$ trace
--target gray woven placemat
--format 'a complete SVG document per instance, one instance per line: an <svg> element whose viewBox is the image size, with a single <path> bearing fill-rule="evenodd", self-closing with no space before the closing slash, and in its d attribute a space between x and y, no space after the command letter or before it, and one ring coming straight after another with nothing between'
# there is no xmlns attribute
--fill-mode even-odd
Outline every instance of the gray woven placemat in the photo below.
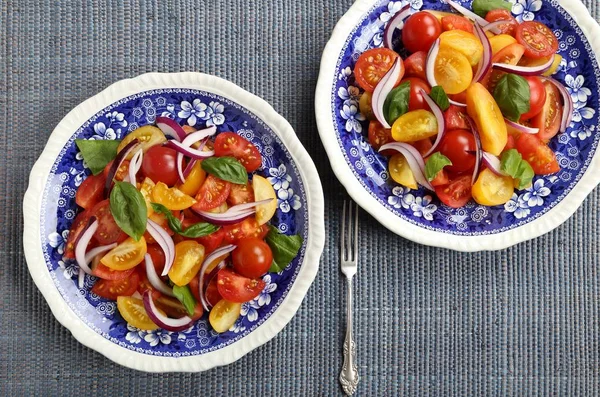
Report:
<svg viewBox="0 0 600 397"><path fill-rule="evenodd" d="M325 191L327 234L338 235L339 209L345 194L330 169L315 127L313 99L321 52L337 20L351 5L353 1L282 0L242 1L172 0L84 1L3 0L0 4L0 217L2 227L0 277L0 396L83 395L120 396L172 395L177 396L340 396L338 381L343 330L343 284L338 269L338 253L335 238L327 241L318 276L296 317L275 339L231 365L199 374L145 374L121 367L80 344L57 322L29 276L23 256L21 203L30 170L53 128L70 109L113 82L149 71L201 71L221 76L268 100L293 126L318 166ZM393 235L364 213L361 217L361 263L357 286L356 331L361 379L359 396L431 395L544 395L595 395L599 394L600 338L599 208L600 192L597 188L569 221L549 235L498 253L463 254L416 245ZM598 0L585 0L590 10L599 17Z"/></svg>

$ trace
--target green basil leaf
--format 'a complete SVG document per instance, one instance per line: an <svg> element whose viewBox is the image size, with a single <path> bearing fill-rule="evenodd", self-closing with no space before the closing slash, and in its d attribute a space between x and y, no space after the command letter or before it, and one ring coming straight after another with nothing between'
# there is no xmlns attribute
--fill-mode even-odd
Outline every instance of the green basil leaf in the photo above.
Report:
<svg viewBox="0 0 600 397"><path fill-rule="evenodd" d="M219 230L219 227L209 223L201 222L190 226L184 230L180 220L174 216L170 210L161 204L155 203L150 203L155 212L163 214L166 216L170 229L182 236L190 238L196 238L209 235Z"/></svg>
<svg viewBox="0 0 600 397"><path fill-rule="evenodd" d="M501 159L501 171L510 176L519 182L519 186L518 189L521 190L529 186L531 183L535 174L531 166L527 161L523 160L521 154L515 149L511 149L504 152Z"/></svg>
<svg viewBox="0 0 600 397"><path fill-rule="evenodd" d="M515 74L506 73L499 81L494 91L493 95L504 116L515 122L519 120L522 114L529 112L530 108L530 88L526 79Z"/></svg>
<svg viewBox="0 0 600 397"><path fill-rule="evenodd" d="M232 157L211 157L203 160L201 165L203 170L223 180L238 184L246 184L248 181L248 173L242 164L236 159Z"/></svg>
<svg viewBox="0 0 600 397"><path fill-rule="evenodd" d="M282 272L288 265L297 255L303 243L302 237L298 235L294 235L290 236L282 234L274 227L270 226L270 230L265 239L272 251L273 255L273 262L269 271L272 272Z"/></svg>
<svg viewBox="0 0 600 397"><path fill-rule="evenodd" d="M519 166L518 173L518 178L515 178L519 181L519 185L518 189L521 190L526 188L530 186L533 180L535 174L530 164L526 160L522 160Z"/></svg>
<svg viewBox="0 0 600 397"><path fill-rule="evenodd" d="M107 164L115 158L117 154L117 149L121 141L119 140L94 140L76 139L75 142L86 164L95 176L96 175L103 171Z"/></svg>
<svg viewBox="0 0 600 397"><path fill-rule="evenodd" d="M472 8L473 12L485 19L488 12L493 10L500 9L505 9L511 12L512 8L512 4L510 2L502 0L474 0L472 4Z"/></svg>
<svg viewBox="0 0 600 397"><path fill-rule="evenodd" d="M446 166L452 165L452 162L445 156L439 152L436 152L427 159L425 167L425 173L428 180L432 181L441 170Z"/></svg>
<svg viewBox="0 0 600 397"><path fill-rule="evenodd" d="M399 117L408 112L410 93L410 81L406 81L395 88L388 94L384 102L383 111L384 116L391 126Z"/></svg>
<svg viewBox="0 0 600 397"><path fill-rule="evenodd" d="M438 105L442 110L442 111L446 111L450 106L449 98L448 97L444 90L441 86L434 86L431 91L430 96Z"/></svg>
<svg viewBox="0 0 600 397"><path fill-rule="evenodd" d="M116 181L110 195L110 209L116 223L124 232L137 241L139 241L146 229L147 221L147 208L142 194L129 182L122 182Z"/></svg>
<svg viewBox="0 0 600 397"><path fill-rule="evenodd" d="M178 300L182 303L189 315L193 315L195 310L196 301L189 288L188 285L183 286L173 285L173 293Z"/></svg>
<svg viewBox="0 0 600 397"><path fill-rule="evenodd" d="M171 211L163 205L158 203L151 203L152 207L155 212L160 213L166 216L169 227L173 232L180 233L182 230L181 221L173 215Z"/></svg>

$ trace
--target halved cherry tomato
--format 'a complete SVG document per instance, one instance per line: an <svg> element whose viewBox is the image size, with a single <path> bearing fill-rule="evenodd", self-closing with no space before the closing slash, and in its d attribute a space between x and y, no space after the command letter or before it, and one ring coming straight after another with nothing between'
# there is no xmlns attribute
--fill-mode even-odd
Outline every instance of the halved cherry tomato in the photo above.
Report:
<svg viewBox="0 0 600 397"><path fill-rule="evenodd" d="M361 96L359 100L359 107L360 113L364 115L368 120L376 120L376 118L373 111L372 104L372 94L368 92L364 92Z"/></svg>
<svg viewBox="0 0 600 397"><path fill-rule="evenodd" d="M123 296L120 296L116 298L119 312L125 321L131 325L141 330L151 331L160 328L152 322L145 310L143 302L141 299Z"/></svg>
<svg viewBox="0 0 600 397"><path fill-rule="evenodd" d="M439 37L442 32L442 26L439 20L433 15L431 13L422 11L414 14L407 19L402 30L402 41L407 50L412 53L420 51L428 52L435 41Z"/></svg>
<svg viewBox="0 0 600 397"><path fill-rule="evenodd" d="M236 248L232 253L232 261L233 267L237 273L245 277L252 278L260 277L268 271L273 261L273 255L271 249L268 244L261 239L251 238L249 239L243 239L239 241Z"/></svg>
<svg viewBox="0 0 600 397"><path fill-rule="evenodd" d="M516 140L514 136L510 134L509 134L507 138L507 143L504 149L504 151L505 151L516 148Z"/></svg>
<svg viewBox="0 0 600 397"><path fill-rule="evenodd" d="M143 294L147 291L150 291L153 299L155 300L162 296L162 293L156 289L150 282L147 275L146 269L144 264L143 264L131 270L135 270L139 278L139 282L137 287L137 291L141 294Z"/></svg>
<svg viewBox="0 0 600 397"><path fill-rule="evenodd" d="M526 134L521 134L516 144L516 148L523 157L532 167L536 175L543 175L552 174L560 171L560 167L556 159L555 153L543 142L536 135Z"/></svg>
<svg viewBox="0 0 600 397"><path fill-rule="evenodd" d="M128 160L124 160L119 167L115 173L113 179L119 181L123 181L128 174L129 167L130 161ZM106 166L103 171L103 174L105 178L107 178L111 168L114 161L115 160L111 160Z"/></svg>
<svg viewBox="0 0 600 397"><path fill-rule="evenodd" d="M181 286L188 284L193 277L197 274L205 258L205 250L203 246L194 240L186 240L179 243L175 246L175 258L172 266L168 273L169 277L174 284Z"/></svg>
<svg viewBox="0 0 600 397"><path fill-rule="evenodd" d="M506 145L508 132L504 118L495 100L489 91L481 83L475 83L468 88L467 95L467 112L473 119L479 130L483 150L493 154L499 156Z"/></svg>
<svg viewBox="0 0 600 397"><path fill-rule="evenodd" d="M444 16L441 21L442 27L444 31L458 30L462 30L470 33L474 33L474 28L473 24L466 18L461 16L455 15L448 16Z"/></svg>
<svg viewBox="0 0 600 397"><path fill-rule="evenodd" d="M432 148L433 144L430 138L425 139L410 143L419 151L420 155L424 155Z"/></svg>
<svg viewBox="0 0 600 397"><path fill-rule="evenodd" d="M198 202L192 206L195 210L204 211L210 210L218 207L225 202L229 195L231 187L231 183L220 179L212 175L208 175L206 179L197 194L195 198Z"/></svg>
<svg viewBox="0 0 600 397"><path fill-rule="evenodd" d="M206 178L206 172L202 169L201 165L201 161L197 161L192 167L192 169L183 184L177 184L177 187L184 193L190 196L195 196L202 185Z"/></svg>
<svg viewBox="0 0 600 397"><path fill-rule="evenodd" d="M413 173L405 157L401 153L397 153L390 157L388 167L389 173L391 178L397 183L411 189L418 189L417 183Z"/></svg>
<svg viewBox="0 0 600 397"><path fill-rule="evenodd" d="M452 130L461 129L468 130L470 129L467 123L466 114L466 109L454 105L450 105L450 107L446 110L445 115L445 121L447 130Z"/></svg>
<svg viewBox="0 0 600 397"><path fill-rule="evenodd" d="M116 300L120 296L131 296L136 292L139 281L139 276L135 271L130 276L126 278L118 280L108 280L98 279L90 291L101 297L112 300Z"/></svg>
<svg viewBox="0 0 600 397"><path fill-rule="evenodd" d="M395 61L399 56L397 53L392 50L385 48L375 48L366 51L360 55L354 69L354 74L357 84L367 92L373 92L377 84L393 65ZM401 72L396 84L397 85L401 80L404 74L404 65L401 60Z"/></svg>
<svg viewBox="0 0 600 397"><path fill-rule="evenodd" d="M152 191L155 187L155 183L151 179L146 177L143 181L139 186L139 190L143 197L145 201L147 209L147 215L150 217L154 212L153 208L151 204L153 200L152 199Z"/></svg>
<svg viewBox="0 0 600 397"><path fill-rule="evenodd" d="M382 126L377 120L374 120L369 123L368 136L369 142L373 149L377 151L384 145L394 141L392 136L391 129L387 129Z"/></svg>
<svg viewBox="0 0 600 397"><path fill-rule="evenodd" d="M223 299L218 290L217 283L217 278L216 276L211 279L206 288L205 293L206 300L213 306L214 306L220 301Z"/></svg>
<svg viewBox="0 0 600 397"><path fill-rule="evenodd" d="M397 119L392 126L392 135L394 140L402 142L416 142L436 135L438 127L437 120L431 111L421 110L417 110L406 113Z"/></svg>
<svg viewBox="0 0 600 397"><path fill-rule="evenodd" d="M517 21L512 15L510 11L505 9L496 9L488 12L485 18L487 22L507 21L506 24L502 24L498 27L503 34L514 36L516 28L520 25Z"/></svg>
<svg viewBox="0 0 600 397"><path fill-rule="evenodd" d="M234 157L245 167L248 172L252 172L258 169L262 163L262 157L256 146L243 137L232 132L223 132L216 136L214 145L215 147L215 155L219 157L228 156Z"/></svg>
<svg viewBox="0 0 600 397"><path fill-rule="evenodd" d="M541 110L531 121L531 125L535 128L539 128L539 132L537 135L543 142L547 142L557 134L560 128L561 120L563 109L561 102L561 97L557 88L551 82L544 82L543 85L546 99Z"/></svg>
<svg viewBox="0 0 600 397"><path fill-rule="evenodd" d="M174 186L179 180L177 168L177 152L173 149L163 146L157 145L148 149L143 158L141 169L144 175L156 183L162 182L169 186Z"/></svg>
<svg viewBox="0 0 600 397"><path fill-rule="evenodd" d="M252 279L242 276L227 268L223 268L217 275L217 287L220 294L227 301L239 303L245 303L257 297L263 290L266 284L262 279Z"/></svg>
<svg viewBox="0 0 600 397"><path fill-rule="evenodd" d="M264 239L270 229L265 225L260 226L254 217L250 217L237 224L225 226L223 227L225 235L224 238L224 242L228 244L235 243L241 239L246 238L255 238Z"/></svg>
<svg viewBox="0 0 600 397"><path fill-rule="evenodd" d="M542 81L539 77L533 76L528 76L524 78L527 80L530 90L530 110L526 113L521 116L521 120L528 120L537 115L542 111L546 102L547 95L545 87Z"/></svg>
<svg viewBox="0 0 600 397"><path fill-rule="evenodd" d="M161 275L164 269L166 260L164 250L157 244L147 244L147 252L150 256L152 260L155 270L158 275Z"/></svg>
<svg viewBox="0 0 600 397"><path fill-rule="evenodd" d="M507 34L500 34L489 39L490 43L492 47L492 53L494 57L498 53L503 49L512 44L516 43L516 39L514 37Z"/></svg>
<svg viewBox="0 0 600 397"><path fill-rule="evenodd" d="M472 194L474 199L479 205L490 206L502 205L508 202L511 198L514 192L514 188L513 179L509 176L504 176L498 175L486 167L480 173L476 182L472 188Z"/></svg>
<svg viewBox="0 0 600 397"><path fill-rule="evenodd" d="M450 180L449 184L441 186L435 187L435 191L439 199L446 205L453 208L460 208L467 204L471 198L471 181L472 177L469 175L462 175Z"/></svg>
<svg viewBox="0 0 600 397"><path fill-rule="evenodd" d="M147 125L137 129L125 136L117 148L117 152L119 152L132 141L136 138L140 144L145 154L150 148L163 143L166 142L166 137L158 127ZM128 161L132 158L136 151L132 151L127 157Z"/></svg>
<svg viewBox="0 0 600 397"><path fill-rule="evenodd" d="M225 332L235 324L240 315L242 305L240 303L230 302L224 299L222 299L212 308L209 314L209 321L214 331L220 333Z"/></svg>
<svg viewBox="0 0 600 397"><path fill-rule="evenodd" d="M80 235L83 230L87 225L92 214L90 210L85 210L79 213L75 218L71 227L65 246L64 257L71 259L75 259L75 245L78 240Z"/></svg>
<svg viewBox="0 0 600 397"><path fill-rule="evenodd" d="M79 187L76 192L75 198L77 205L78 205L85 209L89 209L93 207L98 203L104 199L104 190L106 182L106 179L102 173L97 175L91 175L86 178Z"/></svg>
<svg viewBox="0 0 600 397"><path fill-rule="evenodd" d="M449 130L444 136L441 142L440 141L439 151L451 161L452 165L445 167L449 172L458 173L472 171L475 165L476 157L474 153L476 149L475 139L472 133L465 130Z"/></svg>
<svg viewBox="0 0 600 397"><path fill-rule="evenodd" d="M430 110L430 108L421 94L419 89L423 89L428 95L432 90L427 82L418 78L413 77L411 78L407 78L402 81L401 84L405 82L410 82L409 108L408 109L409 111L420 110Z"/></svg>
<svg viewBox="0 0 600 397"><path fill-rule="evenodd" d="M255 217L258 224L263 225L267 223L274 215L278 207L277 198L275 191L271 183L265 178L259 175L253 175L252 184L255 196L257 202L270 199L271 201L256 206L256 210Z"/></svg>
<svg viewBox="0 0 600 397"><path fill-rule="evenodd" d="M431 185L435 187L437 186L441 186L446 185L449 183L449 178L448 174L445 169L441 169L436 175L433 180L430 181Z"/></svg>
<svg viewBox="0 0 600 397"><path fill-rule="evenodd" d="M461 53L455 50L447 48L441 48L435 61L434 70L434 75L436 80L444 89L447 94L459 94L468 88L473 79L473 70L467 57Z"/></svg>
<svg viewBox="0 0 600 397"><path fill-rule="evenodd" d="M426 65L427 53L423 51L418 51L409 56L404 62L405 70L405 77L415 77L425 81L427 80L426 73Z"/></svg>
<svg viewBox="0 0 600 397"><path fill-rule="evenodd" d="M121 280L126 278L130 276L135 270L134 268L122 271L114 270L104 265L98 261L98 262L92 265L91 269L93 275L102 279L107 280Z"/></svg>
<svg viewBox="0 0 600 397"><path fill-rule="evenodd" d="M142 262L147 251L147 245L145 240L142 236L139 241L135 241L133 238L129 237L106 254L101 259L101 263L114 270L127 270L136 266Z"/></svg>
<svg viewBox="0 0 600 397"><path fill-rule="evenodd" d="M254 192L252 187L248 181L246 184L232 184L231 189L229 195L227 199L227 203L232 206L246 203L250 203L255 201L254 196Z"/></svg>
<svg viewBox="0 0 600 397"><path fill-rule="evenodd" d="M125 240L127 236L116 223L110 209L110 203L108 199L106 199L97 204L92 210L92 214L98 219L98 228L93 238L98 244L103 245L111 244L115 242L119 243Z"/></svg>
<svg viewBox="0 0 600 397"><path fill-rule="evenodd" d="M439 38L440 40L440 48L442 49L459 52L467 58L471 66L473 67L477 66L483 56L483 46L480 40L472 33L461 30L453 30L451 31L447 31L441 34Z"/></svg>
<svg viewBox="0 0 600 397"><path fill-rule="evenodd" d="M505 47L492 57L492 63L500 63L513 65L517 65L523 56L525 49L525 47L518 43L514 43ZM490 92L493 92L498 82L505 72L496 70L492 70L482 79L481 84L487 87Z"/></svg>
<svg viewBox="0 0 600 397"><path fill-rule="evenodd" d="M220 228L215 232L209 235L201 237L194 239L205 247L205 253L208 254L212 252L221 245L225 236L225 232L224 228Z"/></svg>
<svg viewBox="0 0 600 397"><path fill-rule="evenodd" d="M168 221L165 215L161 213L153 212L147 217L154 222L166 231L170 236L174 236L175 232L171 230L169 226ZM147 229L144 233L144 237L148 244L154 244L157 242L148 231ZM172 211L175 217L179 218L177 211Z"/></svg>
<svg viewBox="0 0 600 397"><path fill-rule="evenodd" d="M525 55L529 58L539 58L548 57L556 53L558 49L558 41L552 30L542 23L537 21L525 21L516 28L515 36L518 42L525 47Z"/></svg>
<svg viewBox="0 0 600 397"><path fill-rule="evenodd" d="M196 201L195 199L185 194L175 187L169 188L164 182L158 182L152 190L152 196L153 202L164 205L167 208L171 210L182 210L191 207Z"/></svg>

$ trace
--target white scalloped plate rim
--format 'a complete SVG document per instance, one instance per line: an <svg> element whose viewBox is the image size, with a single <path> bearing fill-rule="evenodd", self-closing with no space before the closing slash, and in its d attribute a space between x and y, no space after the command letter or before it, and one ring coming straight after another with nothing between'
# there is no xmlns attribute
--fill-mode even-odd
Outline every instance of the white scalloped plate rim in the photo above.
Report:
<svg viewBox="0 0 600 397"><path fill-rule="evenodd" d="M298 310L304 297L317 274L325 240L324 221L324 200L323 191L315 165L296 135L291 125L264 100L228 81L215 76L193 72L178 73L149 73L116 82L98 94L86 100L67 114L52 133L42 153L32 169L28 189L24 197L24 232L23 236L25 256L31 276L48 303L55 318L72 333L76 340L121 365L137 370L149 372L197 372L232 363L254 349L267 342L280 332ZM277 310L254 331L237 341L219 350L191 357L167 357L142 354L117 345L92 330L71 310L58 291L46 266L40 241L40 212L43 190L52 166L64 146L70 138L85 122L99 111L121 99L137 93L162 88L179 88L196 89L213 93L229 99L241 105L261 119L280 137L296 165L305 186L308 209L308 236L305 256L298 274L288 294Z"/></svg>
<svg viewBox="0 0 600 397"><path fill-rule="evenodd" d="M501 250L543 235L558 227L572 216L591 192L600 182L600 148L596 152L588 168L581 179L567 196L553 208L537 219L517 228L495 234L474 236L462 236L433 231L412 224L398 217L376 200L360 183L345 160L336 138L330 100L332 79L335 74L337 61L348 36L366 13L376 4L378 0L357 0L338 22L323 52L315 97L315 110L317 124L320 136L329 158L332 169L339 180L352 198L386 228L400 236L420 244L466 252L471 252ZM600 27L580 0L559 0L558 4L564 8L579 25L590 44L600 64Z"/></svg>

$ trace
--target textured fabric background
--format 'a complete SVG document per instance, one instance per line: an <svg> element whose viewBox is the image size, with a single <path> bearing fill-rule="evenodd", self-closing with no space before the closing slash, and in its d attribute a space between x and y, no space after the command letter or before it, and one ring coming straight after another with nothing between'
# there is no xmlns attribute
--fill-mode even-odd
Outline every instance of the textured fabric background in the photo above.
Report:
<svg viewBox="0 0 600 397"><path fill-rule="evenodd" d="M221 76L264 98L294 126L298 135L318 166L325 191L327 235L338 236L339 206L346 195L330 169L315 126L313 100L321 52L336 22L353 1L294 0L258 1L232 0L108 0L100 3L89 0L2 0L0 7L0 221L0 396L69 395L131 396L163 395L184 396L333 396L342 394L338 384L343 330L343 282L338 269L337 240L327 241L318 275L297 315L275 339L231 365L198 374L145 374L121 367L80 344L57 322L29 276L23 255L21 206L30 170L54 127L70 109L115 81L151 71L201 71ZM596 189L571 219L551 234L507 250L493 253L463 254L420 246L394 236L363 212L361 219L361 257L356 294L356 333L361 378L359 396L433 395L488 396L523 395L597 395L600 391L600 276L599 221L600 189ZM600 17L598 0L584 1L595 16Z"/></svg>

